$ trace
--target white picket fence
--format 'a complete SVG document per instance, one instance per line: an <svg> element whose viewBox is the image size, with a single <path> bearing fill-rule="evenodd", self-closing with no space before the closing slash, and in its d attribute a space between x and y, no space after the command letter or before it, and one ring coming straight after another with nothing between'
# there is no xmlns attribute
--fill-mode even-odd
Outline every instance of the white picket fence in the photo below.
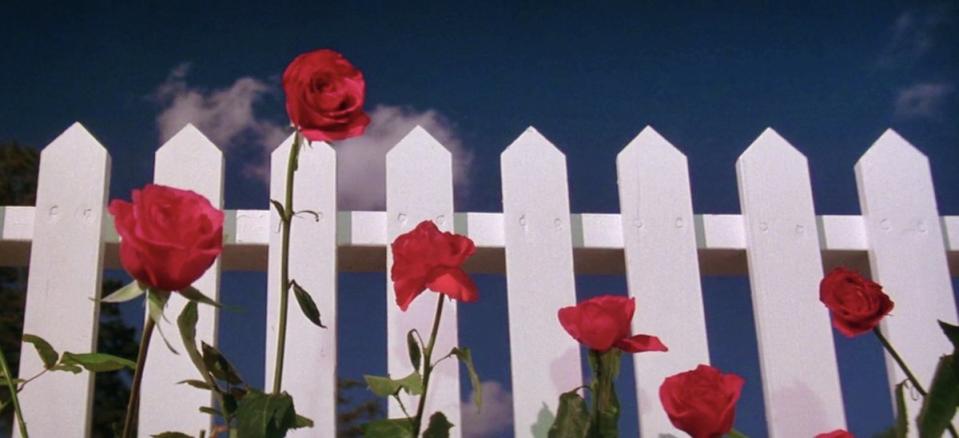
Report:
<svg viewBox="0 0 959 438"><path fill-rule="evenodd" d="M884 321L884 330L924 381L930 379L939 354L952 350L934 321L958 322L950 275L959 274L959 216L938 216L927 158L891 129L881 136L855 166L862 216L815 215L806 158L770 128L761 134L736 162L742 215L693 215L686 157L651 128L644 129L617 157L621 214L570 214L565 156L531 127L502 153L503 213L454 213L451 154L422 128L416 128L387 154L387 211L336 211L335 151L321 142L303 150L296 182L296 208L317 211L319 218L295 218L291 275L313 295L329 329L316 329L298 312L292 312L284 385L295 397L298 410L315 420L317 426L294 436L333 437L335 429L337 271L384 271L390 262L388 242L426 218L473 239L479 248L468 266L470 271L507 274L515 436L541 435L547 428L559 394L581 384L579 346L557 325L556 310L575 302L574 273L626 274L629 292L638 302L634 331L658 335L671 348L668 354L643 355L634 368L642 435L676 434L657 401L658 386L664 377L709 361L700 275L749 273L767 420L771 436L806 437L846 425L829 317L818 299L818 283L825 268L841 264L870 270L897 302L894 315ZM102 268L118 268L116 233L105 210L111 164L109 154L82 125L74 124L43 150L36 207L0 207L0 265L30 265L24 331L40 335L62 350L91 351L95 346L99 305L90 299L99 293ZM196 285L216 297L222 270L268 270L267 371L275 348L276 267L279 253L278 217L263 201L263 210L227 210L224 256ZM212 402L206 393L176 382L197 376L189 361L153 344L142 396L140 437L167 430L196 431L207 428L211 419L196 409ZM31 432L37 437L82 437L89 431L93 375L55 373L31 383L21 396ZM155 182L196 190L222 207L224 162L221 151L193 126L187 126L156 152ZM383 289L388 311L388 370L395 376L410 372L404 335L411 328L428 331L433 301L417 300L405 314L394 305L389 281ZM460 424L459 368L449 360L441 366L428 409L442 409L455 424ZM281 199L289 139L273 153L271 197ZM450 303L444 314L440 351L452 347L457 337L457 307ZM197 336L216 344L217 311L203 305ZM30 376L42 367L35 355L24 354L20 375ZM905 379L887 357L890 383ZM168 315L176 315L184 302L172 298ZM177 345L176 327L165 325L166 335Z"/></svg>

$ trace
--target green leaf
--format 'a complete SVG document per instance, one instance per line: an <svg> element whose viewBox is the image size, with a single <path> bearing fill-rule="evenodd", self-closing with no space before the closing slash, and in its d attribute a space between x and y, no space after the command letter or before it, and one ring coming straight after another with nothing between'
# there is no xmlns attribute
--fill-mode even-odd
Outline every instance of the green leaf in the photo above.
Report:
<svg viewBox="0 0 959 438"><path fill-rule="evenodd" d="M413 329L408 332L407 337L408 351L410 359L415 371L419 371L421 363L421 353L420 346L416 339L414 335L418 331L415 329Z"/></svg>
<svg viewBox="0 0 959 438"><path fill-rule="evenodd" d="M115 291L106 297L100 299L101 302L112 303L120 303L132 300L145 293L147 288L143 284L135 280Z"/></svg>
<svg viewBox="0 0 959 438"><path fill-rule="evenodd" d="M173 347L168 340L162 330L162 321L166 321L166 318L163 313L163 309L169 298L170 292L159 292L152 290L147 290L147 304L149 317L155 322L155 328L168 349L173 353L177 355L180 354Z"/></svg>
<svg viewBox="0 0 959 438"><path fill-rule="evenodd" d="M449 438L449 430L453 428L454 425L448 421L448 420L442 412L435 412L430 418L429 425L422 435L423 438Z"/></svg>
<svg viewBox="0 0 959 438"><path fill-rule="evenodd" d="M73 364L60 363L50 369L53 371L65 371L77 374L83 371L83 368L77 365Z"/></svg>
<svg viewBox="0 0 959 438"><path fill-rule="evenodd" d="M198 408L200 412L216 416L222 416L220 412L214 408L205 406L202 406Z"/></svg>
<svg viewBox="0 0 959 438"><path fill-rule="evenodd" d="M280 394L265 394L259 391L250 390L240 401L236 413L238 438L281 438L285 436L287 431L297 427L297 415L294 408L292 396L284 392Z"/></svg>
<svg viewBox="0 0 959 438"><path fill-rule="evenodd" d="M574 390L561 395L559 399L559 405L555 420L548 433L548 438L583 438L587 436L589 425L589 415L585 400Z"/></svg>
<svg viewBox="0 0 959 438"><path fill-rule="evenodd" d="M314 422L310 419L304 416L300 415L296 415L294 426L293 429L309 427L311 428L314 427Z"/></svg>
<svg viewBox="0 0 959 438"><path fill-rule="evenodd" d="M208 375L210 374L204 362L203 358L197 349L195 340L196 332L196 326L198 319L198 306L196 301L189 301L184 307L177 319L177 323L184 348L193 364L202 375Z"/></svg>
<svg viewBox="0 0 959 438"><path fill-rule="evenodd" d="M206 382L201 380L192 379L188 379L177 382L179 384L186 384L193 387L200 389L209 390L215 389Z"/></svg>
<svg viewBox="0 0 959 438"><path fill-rule="evenodd" d="M220 303L202 293L202 292L192 286L188 286L188 287L178 292L183 296L189 300L209 305L218 308L222 307Z"/></svg>
<svg viewBox="0 0 959 438"><path fill-rule="evenodd" d="M202 341L201 345L204 363L207 369L216 379L223 380L233 385L242 384L243 381L234 368L221 352Z"/></svg>
<svg viewBox="0 0 959 438"><path fill-rule="evenodd" d="M297 283L294 280L292 283L294 294L299 305L305 316L314 324L322 328L327 328L321 323L320 314L318 309L310 294Z"/></svg>
<svg viewBox="0 0 959 438"><path fill-rule="evenodd" d="M959 350L959 326L952 325L939 320L938 322L941 328L946 336L954 346L954 350Z"/></svg>
<svg viewBox="0 0 959 438"><path fill-rule="evenodd" d="M379 397L388 397L396 395L401 389L412 395L422 395L423 387L422 377L416 371L401 379L395 380L388 377L365 375L364 378L370 390Z"/></svg>
<svg viewBox="0 0 959 438"><path fill-rule="evenodd" d="M178 432L165 432L155 435L151 435L151 437L156 438L193 438L192 436L184 433Z"/></svg>
<svg viewBox="0 0 959 438"><path fill-rule="evenodd" d="M277 211L282 221L286 219L286 215L284 207L279 201L272 199L270 201L273 206Z"/></svg>
<svg viewBox="0 0 959 438"><path fill-rule="evenodd" d="M482 406L482 389L479 377L476 371L471 356L471 351L467 348L461 348L455 347L451 350L450 355L454 355L466 366L473 390L473 400L479 410Z"/></svg>
<svg viewBox="0 0 959 438"><path fill-rule="evenodd" d="M748 438L746 435L739 431L735 429L731 429L728 433L727 431L726 437L731 438Z"/></svg>
<svg viewBox="0 0 959 438"><path fill-rule="evenodd" d="M385 419L373 421L362 426L364 438L413 438L412 423L410 419Z"/></svg>
<svg viewBox="0 0 959 438"><path fill-rule="evenodd" d="M57 363L59 355L53 347L44 339L38 336L30 334L24 334L22 340L24 342L33 344L46 369L52 369Z"/></svg>
<svg viewBox="0 0 959 438"><path fill-rule="evenodd" d="M100 372L115 371L120 369L127 368L134 370L136 369L136 363L127 359L112 355L103 353L81 353L77 354L68 352L63 353L62 363L68 365L78 365L92 372Z"/></svg>
<svg viewBox="0 0 959 438"><path fill-rule="evenodd" d="M942 436L955 415L957 407L959 407L959 382L953 369L956 365L954 355L949 355L941 357L927 395L924 399L917 420L920 436L925 437L934 437Z"/></svg>

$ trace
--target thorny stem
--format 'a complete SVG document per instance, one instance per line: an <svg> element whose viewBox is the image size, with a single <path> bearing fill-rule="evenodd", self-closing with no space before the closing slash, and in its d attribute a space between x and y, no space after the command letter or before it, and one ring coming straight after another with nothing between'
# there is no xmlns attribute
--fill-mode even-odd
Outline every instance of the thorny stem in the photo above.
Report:
<svg viewBox="0 0 959 438"><path fill-rule="evenodd" d="M289 290L291 286L289 275L290 241L293 210L294 176L297 169L298 155L301 147L302 135L297 129L289 155L286 179L284 211L280 212L282 227L282 239L280 269L280 296L279 323L276 347L276 357L272 392L277 395L281 392L285 351L285 344L289 298Z"/></svg>
<svg viewBox="0 0 959 438"><path fill-rule="evenodd" d="M416 415L413 420L413 425L414 437L418 436L422 422L431 374L434 367L431 363L431 356L435 345L443 308L443 303L444 295L438 294L437 306L430 337L429 342L424 352L423 392L419 399L417 411Z"/></svg>
<svg viewBox="0 0 959 438"><path fill-rule="evenodd" d="M139 400L139 394L143 376L149 346L156 323L152 317L147 317L145 325L141 337L135 371L131 387L123 429L121 438L129 438L133 437L133 426L137 415Z"/></svg>
<svg viewBox="0 0 959 438"><path fill-rule="evenodd" d="M20 432L23 438L29 438L25 422L19 402L16 388L13 383L13 378L12 374L2 350L0 350L0 365L4 374L7 387L10 393L11 401L13 405Z"/></svg>

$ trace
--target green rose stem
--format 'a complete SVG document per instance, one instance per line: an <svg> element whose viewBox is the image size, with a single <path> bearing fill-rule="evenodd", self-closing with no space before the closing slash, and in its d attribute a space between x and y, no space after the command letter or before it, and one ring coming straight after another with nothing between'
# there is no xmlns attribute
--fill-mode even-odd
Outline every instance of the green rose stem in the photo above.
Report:
<svg viewBox="0 0 959 438"><path fill-rule="evenodd" d="M616 349L611 349L605 352L590 350L589 354L595 364L594 371L592 416L591 427L598 436L604 430L615 430L618 413L618 406L614 386L614 382L619 370L620 352ZM601 415L601 411L608 413L612 411L616 415L611 418ZM604 424L608 421L613 424Z"/></svg>
<svg viewBox="0 0 959 438"><path fill-rule="evenodd" d="M280 272L280 295L279 324L277 338L275 367L272 393L279 394L281 390L285 351L285 344L289 298L289 290L291 286L289 278L289 259L293 204L294 182L294 176L297 169L298 154L301 144L302 134L297 129L289 156L286 180L285 201L284 208L280 215L282 226L282 238Z"/></svg>
<svg viewBox="0 0 959 438"><path fill-rule="evenodd" d="M0 365L4 374L7 387L10 393L11 401L13 405L20 432L23 438L27 438L29 437L18 398L17 391L13 382L13 378L12 374L2 350L0 350Z"/></svg>
<svg viewBox="0 0 959 438"><path fill-rule="evenodd" d="M149 346L155 326L155 322L153 317L147 317L141 337L135 371L133 379L121 438L129 438L133 437L133 427L138 409L140 387L141 385Z"/></svg>
<svg viewBox="0 0 959 438"><path fill-rule="evenodd" d="M438 294L437 306L430 337L429 342L425 349L424 356L423 391L419 399L417 411L413 421L413 436L418 437L422 422L431 374L434 366L431 362L431 356L435 345L443 308L443 294Z"/></svg>
<svg viewBox="0 0 959 438"><path fill-rule="evenodd" d="M907 378L920 395L923 397L927 397L927 392L899 354L893 347L886 337L880 332L878 325L872 330L884 348L894 359L902 371L906 374ZM950 423L947 427L952 437L959 437L959 435L952 424Z"/></svg>

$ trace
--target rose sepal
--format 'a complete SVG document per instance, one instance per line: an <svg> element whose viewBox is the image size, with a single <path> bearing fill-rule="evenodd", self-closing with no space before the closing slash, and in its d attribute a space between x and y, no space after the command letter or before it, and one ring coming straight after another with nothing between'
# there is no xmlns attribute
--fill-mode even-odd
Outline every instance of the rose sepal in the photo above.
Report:
<svg viewBox="0 0 959 438"><path fill-rule="evenodd" d="M148 286L138 280L134 280L105 297L101 298L93 298L94 301L102 303L121 303L130 301L144 294L148 288Z"/></svg>
<svg viewBox="0 0 959 438"><path fill-rule="evenodd" d="M211 298L204 294L193 286L190 286L179 291L180 295L189 300L208 305L218 308L222 307L221 303Z"/></svg>

